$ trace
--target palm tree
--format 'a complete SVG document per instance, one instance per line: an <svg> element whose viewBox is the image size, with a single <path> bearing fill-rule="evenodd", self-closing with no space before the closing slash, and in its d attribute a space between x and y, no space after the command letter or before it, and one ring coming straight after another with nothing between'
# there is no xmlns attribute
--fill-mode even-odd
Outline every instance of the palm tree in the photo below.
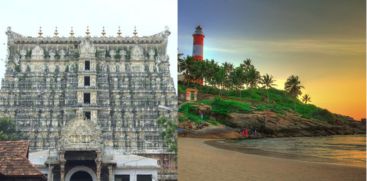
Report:
<svg viewBox="0 0 367 181"><path fill-rule="evenodd" d="M227 74L229 74L233 69L233 64L226 62L222 64L224 65L223 66Z"/></svg>
<svg viewBox="0 0 367 181"><path fill-rule="evenodd" d="M227 88L232 88L233 83L232 83L230 79L230 75L234 68L233 69L233 64L226 62L224 64L223 62L223 66L225 73L225 78L226 80L224 86Z"/></svg>
<svg viewBox="0 0 367 181"><path fill-rule="evenodd" d="M292 97L296 98L300 95L302 94L301 89L304 88L301 84L301 83L298 76L292 75L289 77L288 77L287 81L285 83L285 89Z"/></svg>
<svg viewBox="0 0 367 181"><path fill-rule="evenodd" d="M311 102L311 97L307 94L306 94L302 97L302 101L306 104L309 102Z"/></svg>
<svg viewBox="0 0 367 181"><path fill-rule="evenodd" d="M241 96L241 90L243 86L244 82L243 76L244 78L244 72L242 68L241 67L237 67L230 73L229 78L230 76L230 81L231 81L234 87L238 92L239 89L240 93L240 98Z"/></svg>
<svg viewBox="0 0 367 181"><path fill-rule="evenodd" d="M253 61L249 58L246 59L242 61L244 62L241 64L240 63L240 67L241 67L246 70L247 69L252 66L253 66L251 62Z"/></svg>
<svg viewBox="0 0 367 181"><path fill-rule="evenodd" d="M196 86L202 79L203 81L203 79L205 75L204 61L193 61L191 66L189 66L193 68L193 70L191 72L192 83L196 84L194 85Z"/></svg>
<svg viewBox="0 0 367 181"><path fill-rule="evenodd" d="M226 79L226 73L223 66L219 66L219 64L216 68L216 73L215 71L214 78L217 86L218 85L219 85L220 93L219 95L221 96L222 89L225 81Z"/></svg>
<svg viewBox="0 0 367 181"><path fill-rule="evenodd" d="M263 88L265 88L267 92L267 102L269 102L269 92L268 88L269 89L276 85L275 83L274 85L275 80L274 80L272 75L266 74L264 75L263 75L260 81L260 84L264 85L263 86Z"/></svg>
<svg viewBox="0 0 367 181"><path fill-rule="evenodd" d="M214 76L217 70L218 64L213 60L205 60L204 69L205 73L204 77L205 81L209 84L208 85L213 87L215 85L215 81Z"/></svg>
<svg viewBox="0 0 367 181"><path fill-rule="evenodd" d="M188 86L189 82L193 80L193 75L195 72L194 60L193 57L189 56L188 56L185 58L181 58L181 56L179 56L178 61L179 70L182 72L183 72L185 82L186 82Z"/></svg>
<svg viewBox="0 0 367 181"><path fill-rule="evenodd" d="M246 81L247 83L250 88L256 88L261 78L260 72L256 70L257 69L253 66L250 66L247 72L246 71L246 76L247 80Z"/></svg>
<svg viewBox="0 0 367 181"><path fill-rule="evenodd" d="M260 84L264 85L263 86L263 88L268 89L269 89L276 85L275 83L274 85L275 80L274 80L272 75L266 74L264 75L263 75L260 81Z"/></svg>

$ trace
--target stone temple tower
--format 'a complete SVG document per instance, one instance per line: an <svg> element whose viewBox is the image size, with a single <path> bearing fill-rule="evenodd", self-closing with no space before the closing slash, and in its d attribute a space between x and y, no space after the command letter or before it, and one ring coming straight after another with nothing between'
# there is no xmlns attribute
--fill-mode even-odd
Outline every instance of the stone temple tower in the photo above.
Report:
<svg viewBox="0 0 367 181"><path fill-rule="evenodd" d="M166 49L170 32L166 30L150 36L139 36L135 29L133 36L122 36L120 29L115 36L107 36L104 28L100 36L92 36L88 27L84 36L75 36L72 29L68 37L60 37L56 29L53 36L44 36L41 29L36 37L24 36L9 29L6 33L8 37L8 56L6 62L6 71L0 91L0 116L10 117L15 124L17 129L25 135L30 142L31 152L38 152L47 154L44 158L51 158L39 163L41 167L47 164L49 168L49 180L67 180L68 174L75 164L82 164L95 172L98 181L108 176L110 180L117 174L119 170L132 177L136 178L136 171L144 171L146 165L130 173L125 173L127 169L125 164L118 164L130 159L116 159L122 157L130 157L136 155L145 160L154 159L160 170L157 178L169 176L175 178L175 164L166 164L174 158L175 153L169 149L162 135L165 128L157 122L160 117L165 117L175 121L176 116L177 98L169 68L169 58L166 53ZM90 156L75 157L84 152L88 152Z"/></svg>
<svg viewBox="0 0 367 181"><path fill-rule="evenodd" d="M6 33L8 37L8 55L6 63L6 71L0 92L0 113L11 118L15 122L17 129L23 132L29 139L31 150L41 150L56 147L61 136L63 127L71 120L79 115L99 126L102 130L102 139L105 145L117 148L122 148L131 153L142 153L151 151L162 150L165 146L160 136L162 130L157 123L159 116L173 117L174 111L162 109L168 107L175 109L177 102L175 91L169 69L169 59L166 54L167 38L171 34L168 30L149 36L138 36L136 30L132 36L121 36L120 30L115 37L105 35L104 29L101 36L91 36L88 28L84 36L75 37L72 29L69 37L60 37L56 30L53 36L43 36L41 29L37 37L24 36L13 31L9 28Z"/></svg>

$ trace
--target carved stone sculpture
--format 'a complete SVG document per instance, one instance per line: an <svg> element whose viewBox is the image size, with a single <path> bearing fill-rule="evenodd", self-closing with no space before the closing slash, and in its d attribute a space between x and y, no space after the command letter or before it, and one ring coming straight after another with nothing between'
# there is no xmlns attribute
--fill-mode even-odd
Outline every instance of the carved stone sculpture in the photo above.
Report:
<svg viewBox="0 0 367 181"><path fill-rule="evenodd" d="M139 46L136 45L132 48L131 53L131 60L144 60L144 57L142 48Z"/></svg>
<svg viewBox="0 0 367 181"><path fill-rule="evenodd" d="M44 59L44 50L38 45L36 45L32 50L32 60L39 60Z"/></svg>

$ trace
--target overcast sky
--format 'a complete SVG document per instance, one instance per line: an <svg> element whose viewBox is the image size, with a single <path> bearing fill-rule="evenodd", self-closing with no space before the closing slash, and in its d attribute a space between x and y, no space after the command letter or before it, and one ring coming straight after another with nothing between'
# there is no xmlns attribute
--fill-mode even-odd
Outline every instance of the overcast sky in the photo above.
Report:
<svg viewBox="0 0 367 181"><path fill-rule="evenodd" d="M283 88L286 78L293 74L298 75L305 88L303 92L311 95L312 103L338 113L349 115L359 119L366 115L366 78L365 47L366 7L365 0L235 0L181 0L178 5L179 9L179 51L190 56L192 52L192 34L196 25L201 24L205 35L204 46L204 58L213 59L219 62L228 61L238 66L245 58L250 58L262 74L268 73L274 76L277 81L278 88Z"/></svg>
<svg viewBox="0 0 367 181"><path fill-rule="evenodd" d="M171 74L175 81L177 91L177 0L113 0L5 0L0 2L0 41L1 45L0 50L0 78L4 78L7 39L5 32L8 26L11 26L12 30L26 36L37 36L40 25L45 36L52 36L56 26L58 27L59 36L69 36L70 27L73 27L76 36L84 36L88 25L92 36L100 36L103 25L108 36L116 36L119 25L124 36L132 36L135 25L139 36L147 36L158 33L165 30L167 25L171 33L169 37L167 50L170 58L171 69Z"/></svg>

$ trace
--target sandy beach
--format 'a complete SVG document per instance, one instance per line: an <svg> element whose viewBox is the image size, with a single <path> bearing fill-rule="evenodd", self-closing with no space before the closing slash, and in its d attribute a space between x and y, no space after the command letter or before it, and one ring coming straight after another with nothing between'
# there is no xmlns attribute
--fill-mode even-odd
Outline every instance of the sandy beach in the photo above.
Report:
<svg viewBox="0 0 367 181"><path fill-rule="evenodd" d="M191 138L186 138L178 137L178 172L180 181L200 181L204 180L217 181L279 181L330 181L360 181L365 180L366 176L365 167L361 167L323 163L304 161L293 159L281 158L265 156L240 152L227 149L223 149L211 146L205 143L209 139Z"/></svg>

